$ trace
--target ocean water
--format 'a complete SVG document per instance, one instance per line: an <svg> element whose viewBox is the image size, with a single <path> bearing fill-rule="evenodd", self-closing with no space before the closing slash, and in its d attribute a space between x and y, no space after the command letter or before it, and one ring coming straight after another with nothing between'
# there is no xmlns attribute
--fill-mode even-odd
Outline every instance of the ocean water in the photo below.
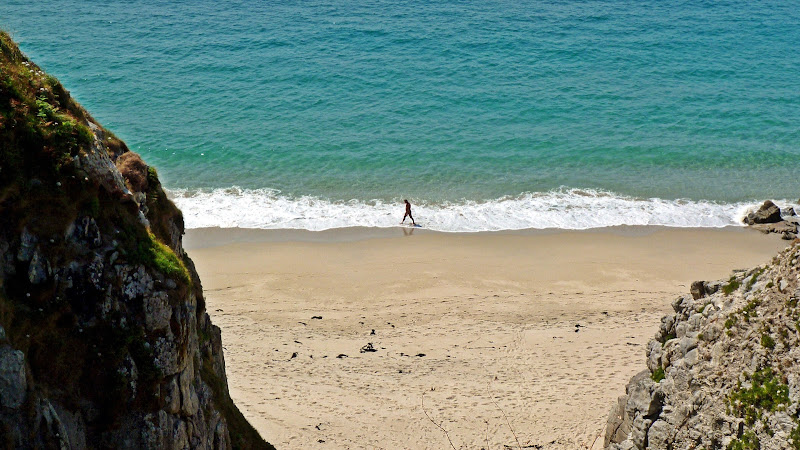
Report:
<svg viewBox="0 0 800 450"><path fill-rule="evenodd" d="M796 204L800 195L800 5L790 1L524 1L407 1L109 0L4 0L0 5L0 26L11 33L31 59L58 78L92 114L156 167L190 227L301 228L315 230L355 225L381 227L395 226L403 214L402 198L411 199L416 220L429 228L451 232L535 228L589 228L623 224L716 227L736 224L747 208L769 197L782 205Z"/></svg>

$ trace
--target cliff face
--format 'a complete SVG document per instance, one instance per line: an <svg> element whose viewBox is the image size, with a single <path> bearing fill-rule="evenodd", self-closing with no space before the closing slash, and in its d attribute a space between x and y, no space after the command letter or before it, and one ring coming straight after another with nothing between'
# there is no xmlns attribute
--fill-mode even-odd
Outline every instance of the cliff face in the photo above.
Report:
<svg viewBox="0 0 800 450"><path fill-rule="evenodd" d="M180 211L165 197L156 173L84 111L55 79L45 74L19 51L7 34L0 32L0 448L199 448L203 449L270 448L239 412L228 394L220 332L206 313L200 280L182 246L183 222Z"/></svg>
<svg viewBox="0 0 800 450"><path fill-rule="evenodd" d="M675 314L664 317L659 330L647 349L647 369L633 377L611 412L606 432L606 449L800 449L800 258L800 240L796 240L767 265L746 271L736 271L729 280L711 283L694 282L691 296L677 298L672 304Z"/></svg>

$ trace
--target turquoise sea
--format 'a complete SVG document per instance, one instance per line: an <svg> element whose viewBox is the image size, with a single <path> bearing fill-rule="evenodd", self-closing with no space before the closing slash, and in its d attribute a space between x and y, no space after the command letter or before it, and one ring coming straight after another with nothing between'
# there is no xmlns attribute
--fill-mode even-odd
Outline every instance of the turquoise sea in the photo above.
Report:
<svg viewBox="0 0 800 450"><path fill-rule="evenodd" d="M427 227L448 232L532 228L587 228L623 224L718 227L735 224L746 208L769 197L786 206L800 198L800 5L795 1L654 1L356 0L344 1L174 0L4 0L0 5L0 26L11 33L31 59L58 78L93 115L156 168L191 226L322 229L358 225L382 227L396 225L404 211L400 199L410 198L417 219Z"/></svg>

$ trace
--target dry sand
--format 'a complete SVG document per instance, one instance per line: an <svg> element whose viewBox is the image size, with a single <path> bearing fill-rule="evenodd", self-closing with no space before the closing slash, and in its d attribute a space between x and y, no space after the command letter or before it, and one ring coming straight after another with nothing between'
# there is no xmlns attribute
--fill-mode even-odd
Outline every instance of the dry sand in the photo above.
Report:
<svg viewBox="0 0 800 450"><path fill-rule="evenodd" d="M688 293L691 281L726 278L733 269L764 264L786 241L747 230L614 229L586 232L464 234L428 233L401 229L383 231L347 230L325 233L216 230L191 230L185 241L203 282L209 314L222 331L230 392L240 409L261 434L279 449L468 449L542 448L553 449L602 448L602 432L611 406L631 376L645 368L644 349L674 297ZM376 351L360 352L369 343Z"/></svg>

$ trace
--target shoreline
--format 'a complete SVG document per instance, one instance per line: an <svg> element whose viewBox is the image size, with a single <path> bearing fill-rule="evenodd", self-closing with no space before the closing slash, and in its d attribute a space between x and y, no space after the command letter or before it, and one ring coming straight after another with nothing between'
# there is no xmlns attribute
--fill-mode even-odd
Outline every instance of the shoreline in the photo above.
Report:
<svg viewBox="0 0 800 450"><path fill-rule="evenodd" d="M461 231L439 231L398 225L394 227L379 228L375 227L345 227L316 231L300 229L276 229L207 227L186 229L184 239L184 247L188 250L216 247L242 243L314 242L320 243L331 242L354 242L375 239L436 235L447 236L533 236L567 234L604 234L626 236L645 236L662 231L691 232L760 233L745 226L705 227L671 227L659 225L622 225L580 230L553 228L469 232Z"/></svg>
<svg viewBox="0 0 800 450"><path fill-rule="evenodd" d="M222 331L231 396L257 430L278 448L448 448L446 437L431 420L445 427L457 448L501 448L519 443L549 449L600 448L608 412L630 377L645 368L644 347L677 295L688 295L691 281L724 279L734 270L766 263L787 242L741 227L718 229L682 229L658 227L617 227L609 229L471 233L415 233L404 237L402 229L307 232L263 230L188 230L185 243L203 282L208 312Z"/></svg>

